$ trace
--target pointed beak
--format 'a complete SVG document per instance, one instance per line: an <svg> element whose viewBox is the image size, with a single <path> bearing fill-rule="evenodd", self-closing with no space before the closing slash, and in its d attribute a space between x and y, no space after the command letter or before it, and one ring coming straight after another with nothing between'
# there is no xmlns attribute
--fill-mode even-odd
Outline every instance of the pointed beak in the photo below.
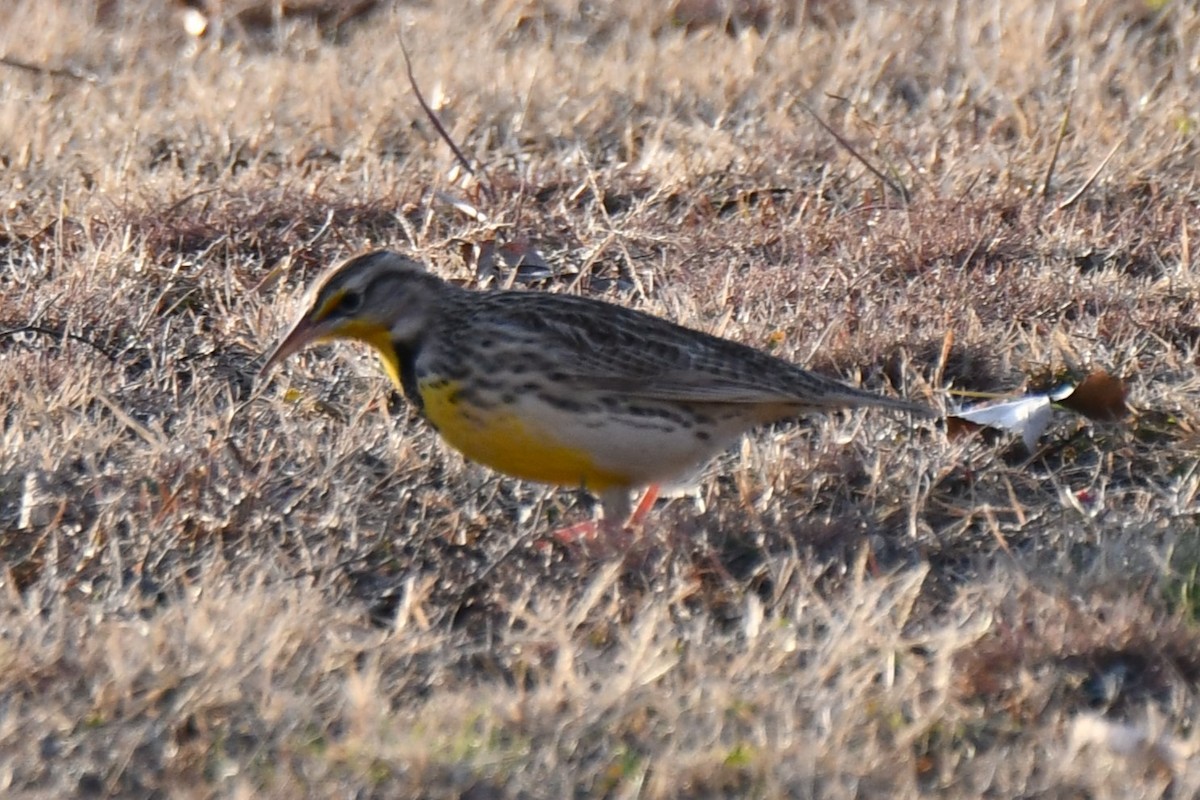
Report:
<svg viewBox="0 0 1200 800"><path fill-rule="evenodd" d="M297 322L282 340L270 351L258 373L259 378L264 376L275 366L322 336L323 332L319 326L312 323L306 314Z"/></svg>

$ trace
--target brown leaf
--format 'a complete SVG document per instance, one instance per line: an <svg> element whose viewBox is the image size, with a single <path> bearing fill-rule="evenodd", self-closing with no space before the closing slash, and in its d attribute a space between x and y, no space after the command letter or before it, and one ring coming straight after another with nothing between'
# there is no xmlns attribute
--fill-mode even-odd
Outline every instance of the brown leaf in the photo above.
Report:
<svg viewBox="0 0 1200 800"><path fill-rule="evenodd" d="M522 237L516 241L498 244L496 239L489 239L473 245L465 245L463 251L468 263L474 258L477 279L481 284L491 279L499 279L499 272L501 268L509 270L507 277L502 283L504 288L510 288L515 282L528 283L554 276L554 271L546 260L527 238Z"/></svg>
<svg viewBox="0 0 1200 800"><path fill-rule="evenodd" d="M1101 421L1116 421L1124 418L1130 413L1125 401L1128 391L1128 386L1122 379L1115 377L1103 370L1096 370L1089 375L1067 396L1057 400L1058 404L1094 420Z"/></svg>
<svg viewBox="0 0 1200 800"><path fill-rule="evenodd" d="M983 425L952 415L947 415L945 418L947 439L956 440L983 429Z"/></svg>

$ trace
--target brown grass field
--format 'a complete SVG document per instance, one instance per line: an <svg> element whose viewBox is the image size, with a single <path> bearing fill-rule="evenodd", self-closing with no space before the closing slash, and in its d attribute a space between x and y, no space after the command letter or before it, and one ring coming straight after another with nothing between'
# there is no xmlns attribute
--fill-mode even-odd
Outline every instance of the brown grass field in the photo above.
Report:
<svg viewBox="0 0 1200 800"><path fill-rule="evenodd" d="M1195 797L1200 790L1200 433L1200 262L1200 8L1181 0L685 2L515 0L382 3L335 20L276 3L225 3L201 39L185 32L174 6L148 0L11 0L0 7L0 792L5 798L206 798ZM550 542L548 532L594 512L582 493L520 483L464 461L411 412L361 346L314 347L262 381L259 358L293 318L305 287L328 263L379 245L414 254L449 279L596 295L767 349L853 383L952 409L977 397L1018 395L1105 370L1126 380L1130 415L1106 424L1061 411L1031 453L1011 434L949 435L945 426L864 410L763 430L715 463L694 493L660 502L643 532L619 557ZM419 86L452 138L489 176L493 199L457 164L405 78L402 36ZM480 265L479 251L496 242L535 246L550 270Z"/></svg>

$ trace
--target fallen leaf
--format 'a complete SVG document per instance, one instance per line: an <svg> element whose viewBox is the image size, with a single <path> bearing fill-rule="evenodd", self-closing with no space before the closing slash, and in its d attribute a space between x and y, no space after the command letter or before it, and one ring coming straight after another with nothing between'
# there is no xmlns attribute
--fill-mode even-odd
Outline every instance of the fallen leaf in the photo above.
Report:
<svg viewBox="0 0 1200 800"><path fill-rule="evenodd" d="M435 191L434 194L435 199L447 205L471 219L479 222L483 222L487 221L487 215L472 204L465 200L443 191Z"/></svg>
<svg viewBox="0 0 1200 800"><path fill-rule="evenodd" d="M476 255L475 266L477 280L482 284L491 279L499 279L498 267L505 267L508 271L508 277L503 283L504 288L510 288L516 282L529 283L554 277L555 273L548 262L528 240L522 239L497 245L496 239L490 239L470 247Z"/></svg>
<svg viewBox="0 0 1200 800"><path fill-rule="evenodd" d="M984 426L974 422L952 415L948 415L945 420L947 437L952 440L956 440L970 434L982 430Z"/></svg>
<svg viewBox="0 0 1200 800"><path fill-rule="evenodd" d="M1059 405L1097 421L1115 421L1125 418L1130 412L1125 400L1128 394L1128 387L1124 381L1102 370L1096 370L1087 376L1079 385L1063 396L1053 398Z"/></svg>

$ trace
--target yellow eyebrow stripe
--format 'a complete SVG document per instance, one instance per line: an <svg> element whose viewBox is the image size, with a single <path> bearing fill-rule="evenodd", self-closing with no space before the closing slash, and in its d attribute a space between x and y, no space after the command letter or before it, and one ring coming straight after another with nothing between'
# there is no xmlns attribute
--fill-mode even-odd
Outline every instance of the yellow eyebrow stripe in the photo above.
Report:
<svg viewBox="0 0 1200 800"><path fill-rule="evenodd" d="M317 322L324 320L336 307L347 294L347 290L343 288L338 290L320 305L313 314L312 321Z"/></svg>

